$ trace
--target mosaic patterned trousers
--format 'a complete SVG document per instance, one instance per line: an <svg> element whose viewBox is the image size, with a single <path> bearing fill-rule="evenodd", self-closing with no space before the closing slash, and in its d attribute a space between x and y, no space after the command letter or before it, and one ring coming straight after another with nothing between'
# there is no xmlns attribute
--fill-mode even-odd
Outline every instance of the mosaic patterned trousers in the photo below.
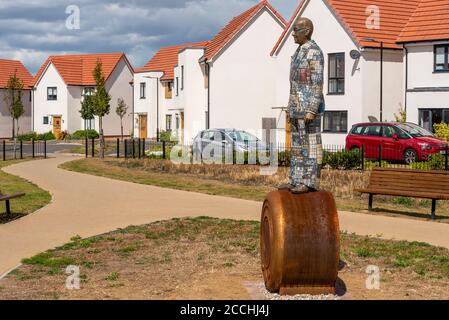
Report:
<svg viewBox="0 0 449 320"><path fill-rule="evenodd" d="M312 124L306 126L304 119L292 119L292 155L289 180L291 184L295 186L299 186L304 185L313 189L318 190L319 186L323 156L322 140L320 128L321 118L319 115Z"/></svg>

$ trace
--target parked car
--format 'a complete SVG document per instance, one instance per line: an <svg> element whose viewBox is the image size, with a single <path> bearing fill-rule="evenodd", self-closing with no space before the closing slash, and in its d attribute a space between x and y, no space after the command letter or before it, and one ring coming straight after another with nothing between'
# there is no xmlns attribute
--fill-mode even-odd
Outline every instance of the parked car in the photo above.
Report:
<svg viewBox="0 0 449 320"><path fill-rule="evenodd" d="M353 150L361 150L364 145L365 159L379 159L382 151L382 160L399 161L403 161L409 164L418 161L424 161L428 160L429 155L441 153L445 154L448 144L447 142L434 136L431 132L413 123L363 123L354 125L346 139L346 148L348 151Z"/></svg>
<svg viewBox="0 0 449 320"><path fill-rule="evenodd" d="M196 160L202 159L204 149L208 146L212 149L210 156L214 156L211 144L217 148L223 148L224 145L227 148L232 148L236 152L255 152L256 150L259 152L267 152L269 148L268 148L267 144L262 141L254 135L243 130L229 129L213 129L202 131L193 139L193 152Z"/></svg>

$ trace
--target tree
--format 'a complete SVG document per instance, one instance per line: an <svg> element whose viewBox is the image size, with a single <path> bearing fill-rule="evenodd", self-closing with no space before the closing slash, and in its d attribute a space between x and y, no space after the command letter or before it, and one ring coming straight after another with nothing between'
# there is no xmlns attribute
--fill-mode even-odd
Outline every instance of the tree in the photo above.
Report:
<svg viewBox="0 0 449 320"><path fill-rule="evenodd" d="M12 119L12 137L14 140L14 158L16 158L17 142L17 137L19 130L19 120L21 116L26 112L23 105L22 100L24 85L22 80L17 77L17 70L15 70L14 75L11 75L7 83L6 89L3 98Z"/></svg>
<svg viewBox="0 0 449 320"><path fill-rule="evenodd" d="M103 127L103 117L110 113L110 107L109 103L111 98L105 87L105 78L103 74L102 67L102 62L98 58L93 74L96 84L96 91L93 95L92 98L93 114L99 118L100 149L100 154L101 158L104 158L105 150L105 145Z"/></svg>
<svg viewBox="0 0 449 320"><path fill-rule="evenodd" d="M81 103L81 110L79 111L81 115L81 117L85 122L85 126L86 136L87 138L88 132L87 134L86 121L94 119L94 115L93 102L92 96L88 95L86 95Z"/></svg>
<svg viewBox="0 0 449 320"><path fill-rule="evenodd" d="M116 114L120 117L121 131L121 139L123 142L123 119L126 114L127 114L128 108L128 107L125 102L122 98L119 98L118 100L118 104L116 110Z"/></svg>

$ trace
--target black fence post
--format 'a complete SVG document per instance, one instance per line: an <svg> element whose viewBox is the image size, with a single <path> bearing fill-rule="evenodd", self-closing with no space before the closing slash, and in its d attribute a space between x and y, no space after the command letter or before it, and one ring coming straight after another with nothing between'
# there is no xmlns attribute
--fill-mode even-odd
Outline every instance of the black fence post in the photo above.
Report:
<svg viewBox="0 0 449 320"><path fill-rule="evenodd" d="M127 144L127 140L124 140L124 149L125 159L129 158L128 157L128 151Z"/></svg>
<svg viewBox="0 0 449 320"><path fill-rule="evenodd" d="M92 144L92 158L95 158L95 138L92 138L91 142Z"/></svg>
<svg viewBox="0 0 449 320"><path fill-rule="evenodd" d="M4 139L2 144L3 146L3 161L6 161L6 142Z"/></svg>
<svg viewBox="0 0 449 320"><path fill-rule="evenodd" d="M132 156L134 160L135 158L135 140L133 137L132 142Z"/></svg>
<svg viewBox="0 0 449 320"><path fill-rule="evenodd" d="M379 145L379 167L382 167L382 145Z"/></svg>
<svg viewBox="0 0 449 320"><path fill-rule="evenodd" d="M44 139L44 159L48 158L47 157L47 140Z"/></svg>
<svg viewBox="0 0 449 320"><path fill-rule="evenodd" d="M146 140L144 137L141 142L142 148L142 157L145 157L146 156L145 151L146 144Z"/></svg>
<svg viewBox="0 0 449 320"><path fill-rule="evenodd" d="M85 157L88 158L88 139L86 136L85 141Z"/></svg>
<svg viewBox="0 0 449 320"><path fill-rule="evenodd" d="M258 144L258 140L256 140L256 164L259 164L259 157Z"/></svg>
<svg viewBox="0 0 449 320"><path fill-rule="evenodd" d="M162 145L163 159L166 160L166 141L162 141Z"/></svg>
<svg viewBox="0 0 449 320"><path fill-rule="evenodd" d="M35 156L35 141L33 137L32 139L32 157L34 160Z"/></svg>
<svg viewBox="0 0 449 320"><path fill-rule="evenodd" d="M245 160L245 164L248 165L249 165L249 157L250 159L249 150L249 141L247 140L245 140L246 154L247 156Z"/></svg>
<svg viewBox="0 0 449 320"><path fill-rule="evenodd" d="M445 157L445 162L444 166L447 172L449 169L448 157L449 149L449 145L446 145L446 152L444 154L446 158Z"/></svg>
<svg viewBox="0 0 449 320"><path fill-rule="evenodd" d="M141 140L139 137L138 142L138 157L140 160L141 156Z"/></svg>
<svg viewBox="0 0 449 320"><path fill-rule="evenodd" d="M120 156L120 140L121 139L117 138L117 157L119 160Z"/></svg>
<svg viewBox="0 0 449 320"><path fill-rule="evenodd" d="M362 170L363 172L365 169L365 146L363 143L362 147L361 152Z"/></svg>
<svg viewBox="0 0 449 320"><path fill-rule="evenodd" d="M23 159L23 142L24 141L20 140L20 159Z"/></svg>

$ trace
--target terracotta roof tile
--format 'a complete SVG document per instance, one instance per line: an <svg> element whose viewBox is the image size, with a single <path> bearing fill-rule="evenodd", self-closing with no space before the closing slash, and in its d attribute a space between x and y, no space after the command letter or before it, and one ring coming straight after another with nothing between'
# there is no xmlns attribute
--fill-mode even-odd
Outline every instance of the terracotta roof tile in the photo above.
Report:
<svg viewBox="0 0 449 320"><path fill-rule="evenodd" d="M87 54L75 55L53 56L49 57L39 70L34 79L34 85L38 81L49 64L49 63L53 63L59 73L67 85L95 85L95 80L93 76L93 72L98 59L102 61L103 73L107 80L123 56L126 59L125 53L107 53L105 54Z"/></svg>
<svg viewBox="0 0 449 320"><path fill-rule="evenodd" d="M449 40L449 0L421 0L419 5L411 17L408 23L397 38L398 42L411 42L437 40Z"/></svg>
<svg viewBox="0 0 449 320"><path fill-rule="evenodd" d="M260 2L240 15L236 17L217 34L209 43L206 49L205 54L205 58L210 61L215 55L219 53L224 46L231 41L238 32L263 8L267 8L275 14L276 16L285 26L287 22L271 5L268 1L265 0Z"/></svg>
<svg viewBox="0 0 449 320"><path fill-rule="evenodd" d="M180 50L191 47L193 48L198 47L205 47L208 42L196 42L198 43L193 43L167 47L161 48L155 55L144 67L139 69L139 72L150 71L160 71L164 72L164 76L160 80L174 80L174 69L178 62L178 54Z"/></svg>
<svg viewBox="0 0 449 320"><path fill-rule="evenodd" d="M25 87L31 87L33 83L33 77L24 65L20 61L14 60L4 60L0 59L0 88L6 88L9 78L16 72L17 77L23 81Z"/></svg>
<svg viewBox="0 0 449 320"><path fill-rule="evenodd" d="M352 35L353 39L362 47L380 47L380 41L383 41L385 48L398 49L402 48L396 42L397 38L411 17L419 3L419 0L318 0L327 2L330 8L343 24L348 32ZM371 29L367 28L366 23L368 17L367 8L373 5L378 6L380 10L380 29ZM283 34L281 36L271 54L274 55L282 42L290 32L291 27L307 0L303 0L295 12ZM375 42L364 40L371 37Z"/></svg>

